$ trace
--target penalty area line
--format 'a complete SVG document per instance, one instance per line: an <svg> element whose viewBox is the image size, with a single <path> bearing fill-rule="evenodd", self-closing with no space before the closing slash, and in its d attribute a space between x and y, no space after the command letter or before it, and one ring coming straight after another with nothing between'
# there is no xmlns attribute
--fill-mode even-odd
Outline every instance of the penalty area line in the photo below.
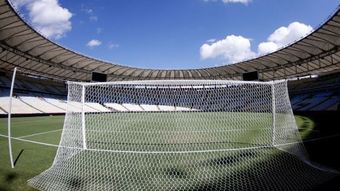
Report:
<svg viewBox="0 0 340 191"><path fill-rule="evenodd" d="M340 137L340 133L332 135L330 135L316 138L308 139L304 140L303 142L305 143L317 141L329 139L337 137Z"/></svg>
<svg viewBox="0 0 340 191"><path fill-rule="evenodd" d="M16 138L24 138L31 137L35 136L40 135L51 133L60 131L63 129L56 129L58 130L53 130L39 133L29 134L31 135L26 135L18 137Z"/></svg>
<svg viewBox="0 0 340 191"><path fill-rule="evenodd" d="M322 137L304 141L300 142L294 142L281 144L271 145L264 145L253 147L233 148L226 149L206 150L186 151L135 151L117 150L97 149L86 149L78 147L59 146L59 145L52 144L35 141L28 140L15 137L11 137L12 139L20 141L32 143L47 146L59 148L65 148L83 150L103 152L120 153L141 154L190 154L194 153L215 152L221 152L232 151L249 150L265 148L275 148L279 149L278 147L282 146L286 146L296 144L307 142L319 141L320 140L332 138L340 136L340 134L334 134L336 135ZM6 135L0 134L0 137L8 138L8 136Z"/></svg>
<svg viewBox="0 0 340 191"><path fill-rule="evenodd" d="M54 147L59 147L59 145L52 144L41 142L29 140L15 137L11 137L11 139L17 140L20 141L27 142L35 144L47 146ZM5 135L0 134L0 137L9 138L7 137L9 136Z"/></svg>

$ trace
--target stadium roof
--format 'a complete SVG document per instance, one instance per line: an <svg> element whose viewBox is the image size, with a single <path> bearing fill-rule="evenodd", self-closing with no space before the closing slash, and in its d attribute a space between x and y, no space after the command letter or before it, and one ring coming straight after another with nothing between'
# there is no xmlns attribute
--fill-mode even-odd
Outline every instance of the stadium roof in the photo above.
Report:
<svg viewBox="0 0 340 191"><path fill-rule="evenodd" d="M242 79L242 74L249 72L258 71L261 80L270 80L288 78L339 71L340 67L340 12L339 6L333 15L324 23L312 33L300 40L295 42L290 45L275 52L250 60L234 64L208 68L181 70L164 70L135 68L108 62L86 56L52 42L43 36L20 17L8 0L0 0L0 70L11 71L15 66L23 73L56 79L78 81L90 81L92 72L104 73L108 75L108 81L123 80L188 79Z"/></svg>

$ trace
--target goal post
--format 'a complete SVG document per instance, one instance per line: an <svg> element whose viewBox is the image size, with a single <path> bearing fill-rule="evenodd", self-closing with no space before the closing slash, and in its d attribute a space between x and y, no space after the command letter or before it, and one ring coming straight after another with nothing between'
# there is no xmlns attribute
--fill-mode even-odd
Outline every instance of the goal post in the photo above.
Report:
<svg viewBox="0 0 340 191"><path fill-rule="evenodd" d="M87 149L86 142L86 135L85 120L85 87L83 84L82 89L81 105L82 107L82 112L81 114L82 118L81 122L82 120L82 132L83 148L86 149Z"/></svg>
<svg viewBox="0 0 340 191"><path fill-rule="evenodd" d="M255 180L249 177L264 171L273 184L286 174L291 173L291 169L278 168L276 172L274 169L287 162L298 168L304 166L298 158L288 156L303 156L305 153L292 111L287 90L287 81L257 82L214 80L152 80L148 81L133 81L93 83L69 82L67 110L61 139L54 162L50 168L41 174L28 181L30 185L41 190L169 190L189 190L201 185L219 181L226 178L225 182L217 190L232 189L241 186L243 190L248 190L252 184L264 183L268 180Z"/></svg>
<svg viewBox="0 0 340 191"><path fill-rule="evenodd" d="M287 81L272 81L272 98L273 132L273 144L276 148L286 152L298 156L302 160L309 160L307 152L305 150L300 134L299 130L297 127L290 101L287 84Z"/></svg>
<svg viewBox="0 0 340 191"><path fill-rule="evenodd" d="M275 98L275 86L274 82L272 82L271 86L272 94L271 92L272 100L272 132L273 130L272 139L272 145L275 146L275 132L276 118L276 114L275 116L276 111Z"/></svg>
<svg viewBox="0 0 340 191"><path fill-rule="evenodd" d="M16 66L13 71L11 85L9 99L9 104L8 121L8 127L7 131L8 143L8 153L10 161L11 168L14 168L15 166L13 158L12 143L11 127L11 123L12 119L11 120L12 110L12 100L14 87L16 74L17 70Z"/></svg>

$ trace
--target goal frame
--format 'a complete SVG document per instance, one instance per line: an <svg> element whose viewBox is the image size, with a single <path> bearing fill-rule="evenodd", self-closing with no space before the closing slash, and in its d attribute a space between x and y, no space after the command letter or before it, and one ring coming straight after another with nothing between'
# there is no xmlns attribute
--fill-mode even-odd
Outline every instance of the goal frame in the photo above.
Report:
<svg viewBox="0 0 340 191"><path fill-rule="evenodd" d="M259 81L248 81L226 80L142 80L138 81L125 81L103 82L79 82L69 81L67 82L68 86L75 84L81 85L82 89L81 94L81 101L82 107L81 112L82 142L84 150L87 150L86 129L85 120L86 122L85 109L85 98L86 88L91 86L110 85L132 85L130 84L139 85L144 85L151 84L149 85L160 84L165 83L169 85L173 85L177 83L187 83L189 84L193 82L200 84L200 82L205 85L210 83L213 84L221 84L225 83L242 84L250 84L269 85L271 86L272 116L272 145L270 145L274 147L279 146L284 146L287 144L276 144L275 141L276 117L276 107L275 84L283 83L287 83L289 80L281 80L261 82ZM287 143L290 145L295 143Z"/></svg>

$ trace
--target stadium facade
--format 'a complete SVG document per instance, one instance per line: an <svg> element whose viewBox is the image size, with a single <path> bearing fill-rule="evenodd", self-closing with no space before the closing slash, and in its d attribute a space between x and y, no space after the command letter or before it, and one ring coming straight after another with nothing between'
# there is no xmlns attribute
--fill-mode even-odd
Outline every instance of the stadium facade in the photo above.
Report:
<svg viewBox="0 0 340 191"><path fill-rule="evenodd" d="M0 69L6 72L12 71L15 66L23 73L29 75L35 75L43 77L62 80L83 81L90 81L92 72L96 72L107 74L108 81L127 80L175 79L226 79L241 80L244 73L257 71L259 75L259 79L263 81L292 78L316 74L317 75L339 71L340 67L340 13L339 8L321 25L313 32L307 36L277 51L257 58L234 64L208 68L180 70L166 70L134 68L89 57L66 48L47 39L29 25L18 13L8 0L0 0Z"/></svg>
<svg viewBox="0 0 340 191"><path fill-rule="evenodd" d="M181 70L166 70L134 68L89 57L66 48L46 38L34 29L30 25L8 0L0 0L0 106L0 115L8 113L9 107L8 102L12 71L17 66L19 73L15 82L13 114L54 114L66 112L66 88L65 81L91 81L93 73L105 74L108 81L141 80L190 79L217 79L242 80L245 74L257 73L258 80L265 81L284 79L304 79L289 82L289 90L292 104L294 111L312 111L339 110L340 100L340 21L340 10L339 6L313 33L275 52L242 62L217 67ZM88 108L88 110L101 111L107 108ZM318 75L318 78L304 78Z"/></svg>
<svg viewBox="0 0 340 191"><path fill-rule="evenodd" d="M61 129L53 129L51 121L63 116L49 116L31 120L42 124L29 125L27 119L23 119L22 128L16 123L12 140L21 142L15 148L22 144L26 151L23 157L33 156L38 158L35 152L51 157L38 149L33 144L59 148L52 168L29 181L30 186L44 190L112 190L112 188L150 190L207 190L272 190L305 190L319 185L333 177L329 170L313 165L308 158L301 139L310 136L314 138L339 136L331 121L321 127L319 121L314 133L314 122L300 115L301 125L297 127L293 113L317 111L315 118L338 119L340 108L340 6L316 30L307 36L277 51L250 60L223 66L197 69L167 70L134 68L89 57L66 48L46 38L33 28L8 0L0 0L0 117L6 117L10 110L16 116L66 115L62 137L59 145L54 144L59 140ZM318 146L313 145L312 160L318 162L316 155L324 158L325 163L340 168L338 162L332 165L331 161L338 161L332 149L330 158L323 152L328 148L334 148L337 143L324 141L318 151ZM22 180L32 176L34 166L32 161L27 161L24 175L19 173ZM11 106L9 99L13 69L18 69ZM83 83L92 81L94 72L105 76L107 83ZM255 74L257 80L265 82L237 82L223 80L245 80L245 75ZM286 82L266 82L267 81L289 79L289 97ZM50 164L44 160L37 160L42 167ZM30 127L33 132L18 136L17 131L29 133ZM65 81L77 81L68 83L68 95ZM141 177L150 182L140 183ZM205 84L194 79L204 79ZM165 81L165 80L186 79L179 81ZM124 82L128 80L141 80L132 82ZM158 83L149 80L163 80ZM37 132L40 127L45 132ZM12 136L0 134L4 138ZM306 170L307 164L313 167ZM4 172L12 172L6 168ZM335 181L338 187L340 181ZM210 84L219 82L223 84ZM160 127L159 131L153 130Z"/></svg>

